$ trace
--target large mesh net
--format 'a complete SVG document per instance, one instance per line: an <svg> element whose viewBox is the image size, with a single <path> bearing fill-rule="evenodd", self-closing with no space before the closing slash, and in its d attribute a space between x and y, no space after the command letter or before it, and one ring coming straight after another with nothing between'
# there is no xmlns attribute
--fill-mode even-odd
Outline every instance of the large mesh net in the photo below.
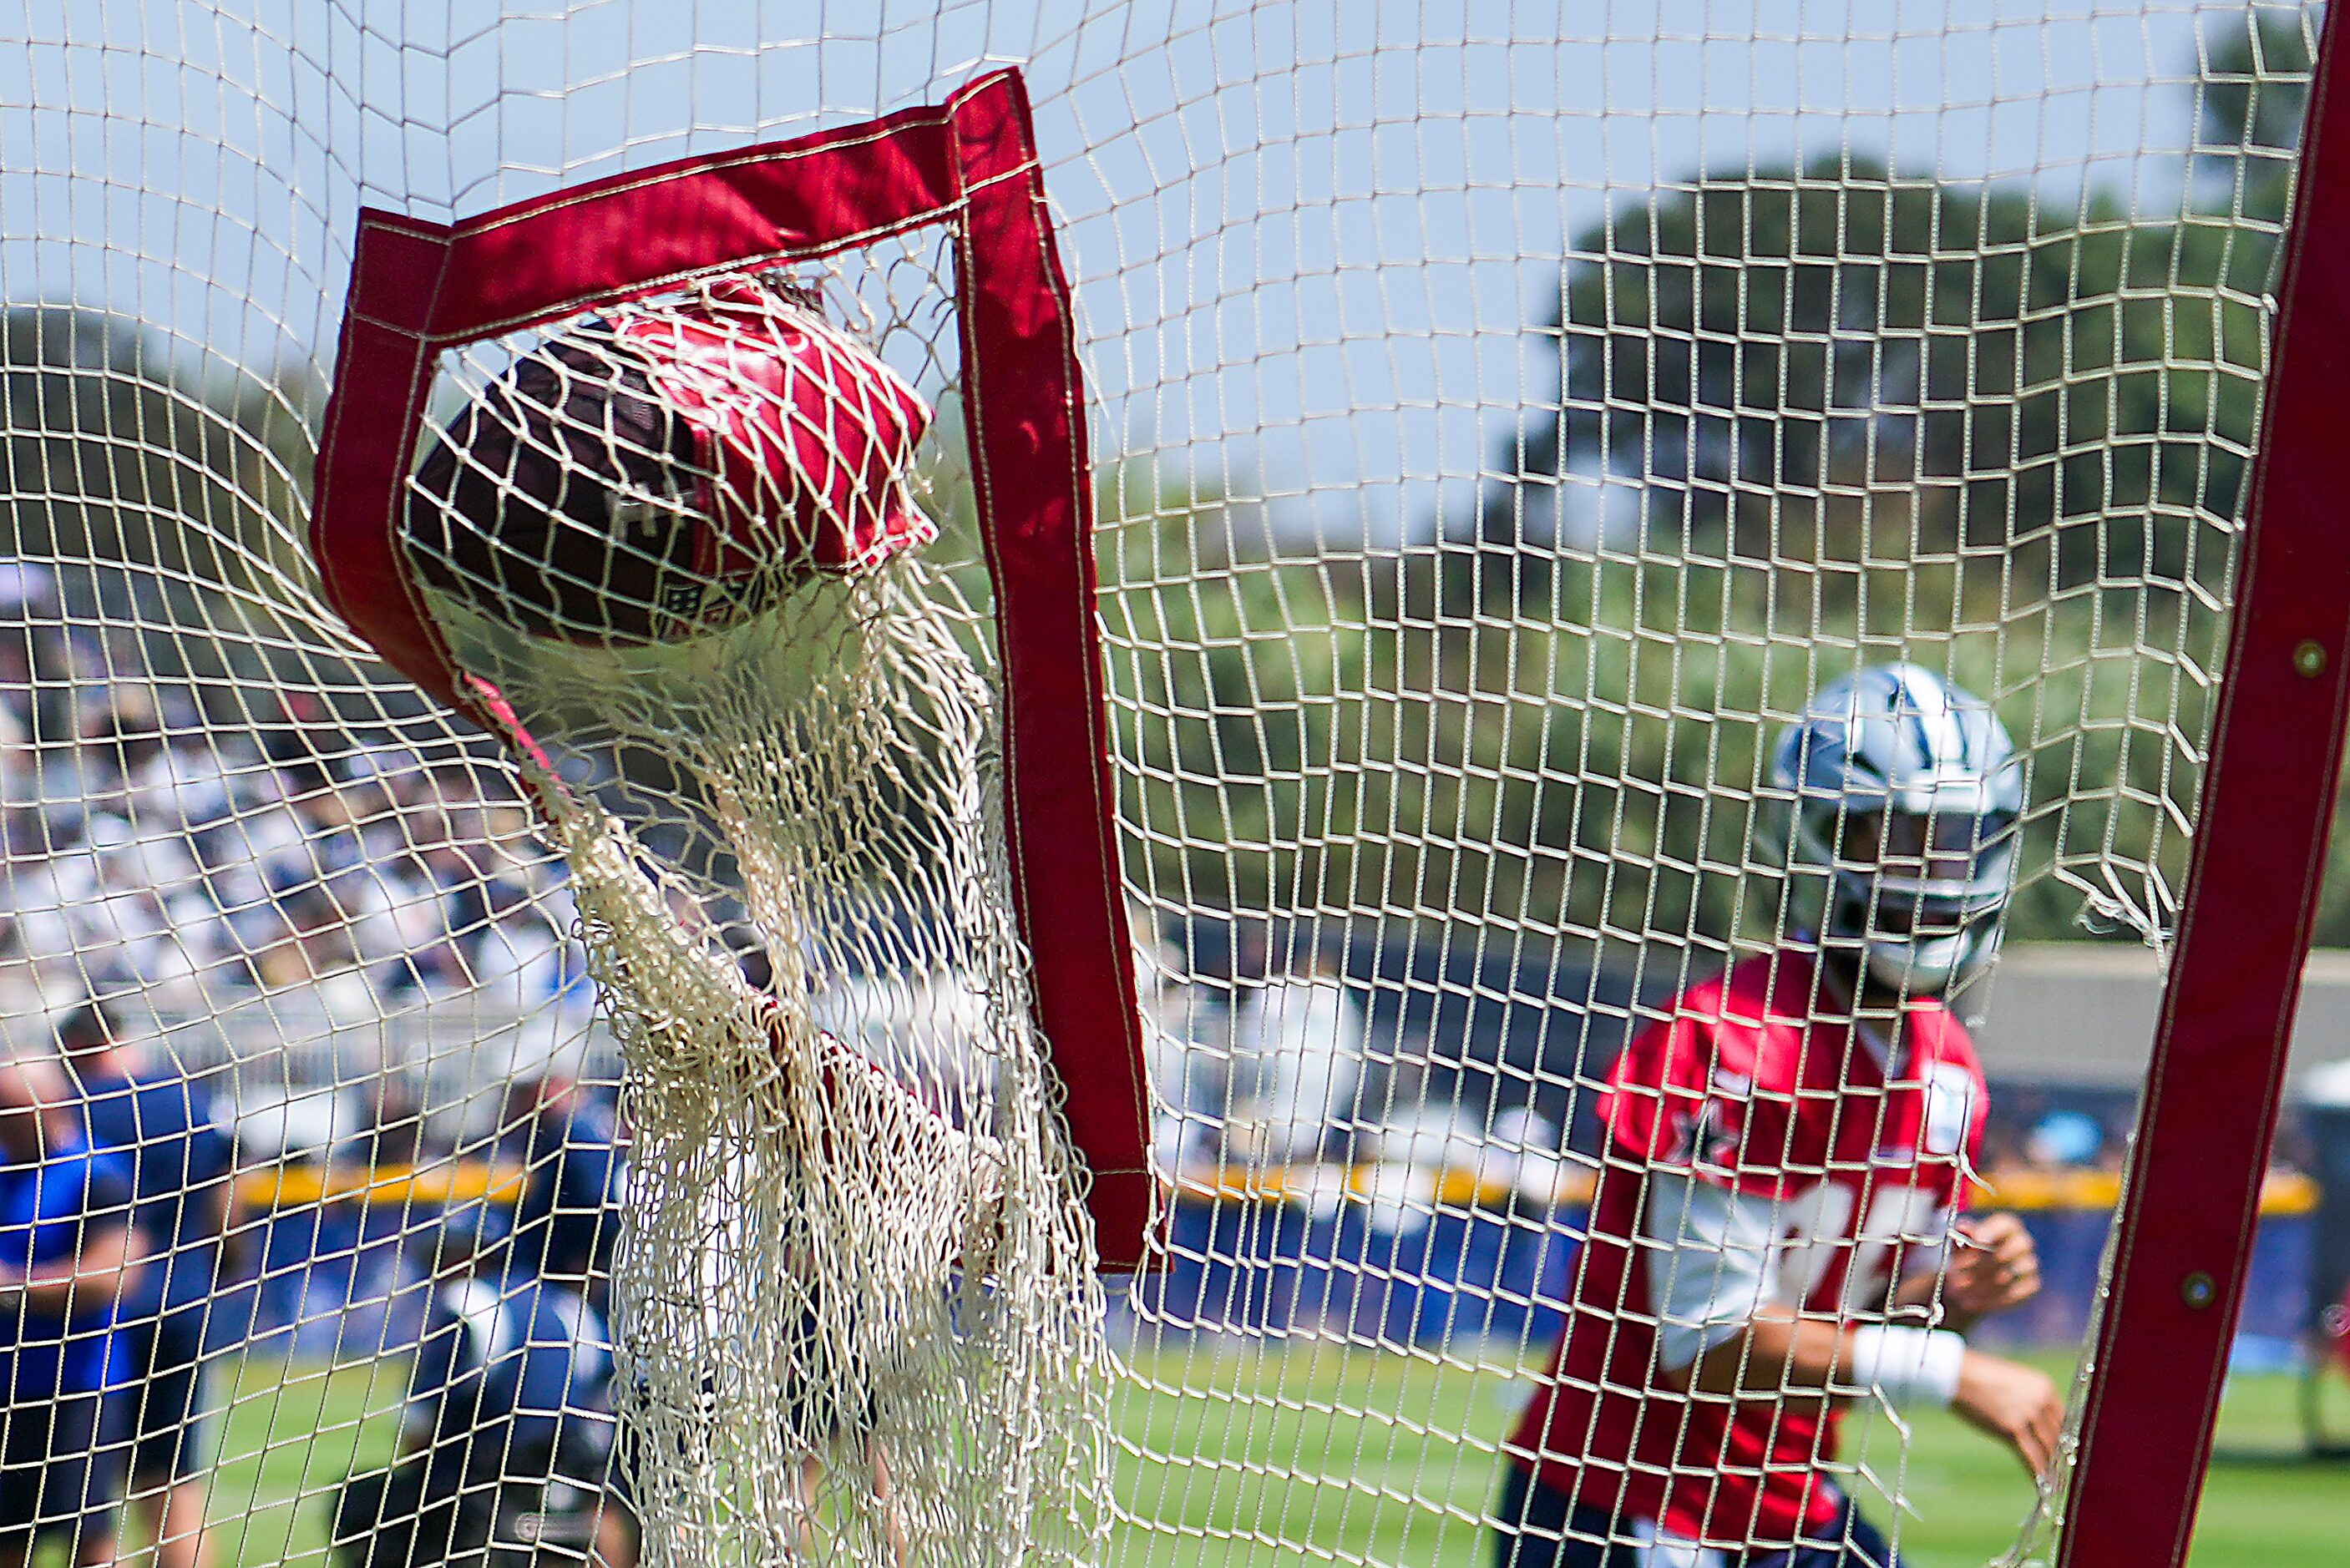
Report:
<svg viewBox="0 0 2350 1568"><path fill-rule="evenodd" d="M78 1282L8 1304L0 1552L33 1525L221 1561L1413 1563L1574 1561L1611 1542L1712 1568L1822 1536L1917 1561L2048 1560L2062 1536L2071 1435L2008 1436L2037 1463L1990 1478L1926 1369L1961 1326L2018 1400L2076 1404L2135 1085L2180 899L2234 594L2318 11L2189 0L2034 7L1326 7L1267 5L751 8L569 5L496 18L183 1L0 23L0 317L7 495L0 577L1 981L13 1069L0 1079L0 1267ZM1085 1165L1059 1107L1104 1046L1041 1034L1004 842L1002 628L963 434L980 393L952 234L892 223L786 265L710 271L439 350L401 500L416 595L472 693L471 719L417 691L334 613L303 539L360 207L432 222L930 102L1006 60L1023 67L1085 367L1117 824L1143 996L1160 1223L1137 1276L1096 1276ZM2012 770L1927 736L1924 785L1820 787L1785 744L1838 680L1902 667L1894 728L1997 717ZM1934 942L1939 918L1980 940L1955 986L1867 953ZM1997 1281L2001 1210L2037 1243L2038 1294ZM1997 919L1932 909L1937 885L1989 877ZM2307 1185L2279 1180L2272 1224L2306 1223Z"/></svg>
<svg viewBox="0 0 2350 1568"><path fill-rule="evenodd" d="M464 401L411 480L403 536L460 670L487 687L569 875L588 959L622 1054L635 1202L614 1270L619 1409L648 1561L754 1560L762 1551L939 1563L1087 1561L1107 1521L1107 1351L1091 1237L1029 1002L999 819L981 757L1002 749L988 687L957 632L975 617L935 570L900 553L937 533L909 493L922 405L878 357L827 321L822 288L734 273L681 294L625 305L525 351L465 355L450 370ZM951 1021L914 1037L894 1027L913 993L940 998ZM894 271L936 289L913 254ZM852 282L833 281L843 313L858 308Z"/></svg>

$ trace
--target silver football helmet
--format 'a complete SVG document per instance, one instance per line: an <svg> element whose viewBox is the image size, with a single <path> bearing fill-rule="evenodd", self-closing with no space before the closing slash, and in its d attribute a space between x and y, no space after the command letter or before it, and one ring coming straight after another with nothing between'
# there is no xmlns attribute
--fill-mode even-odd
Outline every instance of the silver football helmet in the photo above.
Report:
<svg viewBox="0 0 2350 1568"><path fill-rule="evenodd" d="M1773 762L1773 783L1786 800L1785 845L1793 919L1830 949L1855 950L1872 980L1904 993L1944 994L1981 971L1997 954L2002 913L2013 883L2018 821L2023 804L2022 772L2009 734L1989 705L1918 666L1903 663L1864 669L1828 683L1780 738Z"/></svg>

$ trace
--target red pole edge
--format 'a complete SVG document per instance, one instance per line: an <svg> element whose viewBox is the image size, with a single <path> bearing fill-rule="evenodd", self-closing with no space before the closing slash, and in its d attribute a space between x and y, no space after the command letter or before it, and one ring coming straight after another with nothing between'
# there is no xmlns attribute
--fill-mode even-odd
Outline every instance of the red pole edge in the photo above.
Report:
<svg viewBox="0 0 2350 1568"><path fill-rule="evenodd" d="M1003 690L1007 835L1022 929L1028 940L1041 1025L1056 1055L1087 1066L1062 1075L1071 1136L1088 1158L1097 1246L1104 1268L1128 1272L1144 1264L1156 1194L1149 1166L1149 1106L1118 846L1093 545L1093 480L1073 302L1047 210L1028 102L1017 77L996 77L1003 90L959 95L951 118L966 211L958 263L969 440L986 550L997 599Z"/></svg>
<svg viewBox="0 0 2350 1568"><path fill-rule="evenodd" d="M2059 1568L2179 1568L2186 1561L2253 1238L2336 795L2350 695L2350 528L2344 527L2339 405L2350 362L2350 127L2331 126L2343 71L2338 5L2324 18L2282 275L2271 379L2254 466L2242 576L2179 929L2140 1113L2135 1162L2120 1215L2112 1296L2100 1328Z"/></svg>
<svg viewBox="0 0 2350 1568"><path fill-rule="evenodd" d="M1093 493L1072 297L1048 218L1025 92L1014 69L976 78L942 105L912 109L866 124L615 176L447 225L364 211L316 473L309 541L328 604L419 688L480 722L400 555L400 500L440 352L745 265L812 258L932 223L954 229L970 449L1003 648L1005 815L1015 906L1034 969L1033 1012L1064 1085L1070 1134L1092 1177L1088 1198L1103 1267L1128 1271L1144 1262L1158 1196L1147 1167L1150 1111L1123 891L1092 553Z"/></svg>

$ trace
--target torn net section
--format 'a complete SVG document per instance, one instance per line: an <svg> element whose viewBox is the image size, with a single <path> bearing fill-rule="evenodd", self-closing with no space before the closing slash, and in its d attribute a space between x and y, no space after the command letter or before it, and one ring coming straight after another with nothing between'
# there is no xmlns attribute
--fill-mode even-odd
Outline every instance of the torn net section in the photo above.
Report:
<svg viewBox="0 0 2350 1568"><path fill-rule="evenodd" d="M436 422L411 483L405 538L431 614L463 673L496 699L573 879L590 967L628 1066L621 1112L634 1130L631 1189L613 1291L625 1459L652 1563L772 1560L999 1563L1088 1561L1107 1518L1106 1355L1091 1235L1036 1029L1003 854L989 642L949 545L933 553L914 462L925 416L912 383L953 385L942 245L929 237L799 276L737 275L444 358Z"/></svg>

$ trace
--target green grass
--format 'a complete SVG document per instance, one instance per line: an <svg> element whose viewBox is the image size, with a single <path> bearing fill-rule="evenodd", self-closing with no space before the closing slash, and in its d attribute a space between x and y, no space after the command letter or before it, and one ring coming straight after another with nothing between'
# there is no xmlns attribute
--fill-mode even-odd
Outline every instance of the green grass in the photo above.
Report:
<svg viewBox="0 0 2350 1568"><path fill-rule="evenodd" d="M1121 1459L1120 1497L1156 1528L1131 1530L1114 1560L1129 1568L1218 1568L1354 1560L1416 1565L1484 1563L1478 1516L1494 1493L1494 1443L1510 1425L1523 1387L1498 1374L1473 1374L1416 1358L1306 1343L1263 1358L1247 1346L1208 1339L1142 1360L1118 1406L1118 1428L1129 1446L1159 1454L1197 1454L1190 1464ZM329 1496L357 1455L375 1463L390 1453L405 1367L396 1362L334 1370L254 1360L242 1367L213 1498L224 1565L319 1563ZM2350 1463L2298 1463L2297 1379L2260 1376L2230 1383L2193 1560L2196 1568L2334 1568L2350 1562ZM1912 1568L1977 1568L2009 1545L2032 1493L2015 1462L1949 1417L1921 1418L1901 1481L1916 1512L1900 1532ZM1889 1479L1899 1456L1894 1432L1882 1422L1851 1431L1856 1453ZM1229 1400L1240 1389L1255 1396L1246 1406Z"/></svg>
<svg viewBox="0 0 2350 1568"><path fill-rule="evenodd" d="M2314 1568L2350 1563L2350 1462L2315 1463L2299 1460L2298 1377L2272 1375L2233 1379L2226 1389L2218 1448L2224 1457L2212 1469L2200 1508L2190 1563L2197 1568ZM1979 1568L2013 1542L2016 1522L2032 1503L2032 1490L2016 1462L1995 1445L1948 1415L1933 1414L1918 1421L1905 1490L1916 1514L1903 1527L1901 1545L1915 1568ZM1892 1434L1880 1424L1866 1436L1869 1442L1887 1442ZM2055 1363L2043 1363L2053 1374L2068 1370Z"/></svg>
<svg viewBox="0 0 2350 1568"><path fill-rule="evenodd" d="M1339 1558L1418 1565L1482 1564L1488 1561L1478 1517L1497 1491L1494 1446L1512 1426L1524 1387L1498 1374L1471 1374L1400 1356L1304 1344L1261 1362L1243 1348L1205 1341L1139 1366L1150 1385L1122 1398L1119 1426L1130 1440L1156 1453L1200 1453L1197 1465L1127 1462L1120 1496L1159 1528L1137 1533L1118 1561L1158 1568L1228 1568ZM2342 1568L2350 1562L2350 1462L2299 1463L2298 1378L2276 1376L2236 1379L2228 1389L2216 1462L2201 1511L2194 1568ZM1907 1494L1913 1511L1899 1533L1910 1568L1980 1568L2010 1547L2034 1496L2018 1461L1950 1416L1937 1414L1918 1420L1905 1467L1898 1434L1886 1420L1847 1429L1848 1452ZM1891 1523L1891 1507L1856 1484L1864 1506L1881 1525ZM1245 1387L1258 1398L1244 1407L1214 1397ZM1413 1425L1367 1417L1367 1410L1395 1411Z"/></svg>
<svg viewBox="0 0 2350 1568"><path fill-rule="evenodd" d="M388 1460L396 1444L398 1410L406 1385L406 1362L400 1358L331 1370L317 1366L256 1359L238 1365L210 1507L220 1563L244 1568L284 1563L323 1563L333 1490L358 1461L372 1466Z"/></svg>

